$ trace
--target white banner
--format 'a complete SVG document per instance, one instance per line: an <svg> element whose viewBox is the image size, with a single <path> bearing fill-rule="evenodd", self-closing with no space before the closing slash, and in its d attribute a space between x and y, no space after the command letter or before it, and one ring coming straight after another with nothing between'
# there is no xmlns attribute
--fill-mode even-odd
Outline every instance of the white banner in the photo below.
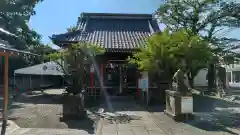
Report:
<svg viewBox="0 0 240 135"><path fill-rule="evenodd" d="M94 68L93 64L90 68L90 72L93 73L94 73Z"/></svg>

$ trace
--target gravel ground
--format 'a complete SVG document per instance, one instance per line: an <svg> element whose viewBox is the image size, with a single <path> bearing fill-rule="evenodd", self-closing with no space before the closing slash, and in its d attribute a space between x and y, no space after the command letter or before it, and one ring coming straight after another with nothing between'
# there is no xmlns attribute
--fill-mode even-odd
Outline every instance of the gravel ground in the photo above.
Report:
<svg viewBox="0 0 240 135"><path fill-rule="evenodd" d="M94 126L98 119L98 118L90 112L95 111L97 110L93 108L91 108L86 112L88 112L88 116L85 120L60 122L60 118L62 113L62 106L60 98L62 96L58 95L47 95L40 92L36 92L29 95L24 94L17 98L12 101L10 100L12 102L10 106L9 107L9 117L18 125L22 128L44 128L65 129L69 128L74 129L80 129L85 130L89 132L93 132L94 130Z"/></svg>

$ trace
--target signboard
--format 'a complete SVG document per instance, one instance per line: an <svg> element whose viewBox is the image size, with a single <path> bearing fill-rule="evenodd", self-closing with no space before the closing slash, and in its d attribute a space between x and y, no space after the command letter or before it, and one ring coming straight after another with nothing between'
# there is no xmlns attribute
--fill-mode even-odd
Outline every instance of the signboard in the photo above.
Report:
<svg viewBox="0 0 240 135"><path fill-rule="evenodd" d="M43 68L44 71L49 70L59 70L57 69L58 67L54 65L53 65L44 65Z"/></svg>
<svg viewBox="0 0 240 135"><path fill-rule="evenodd" d="M44 72L46 69L47 71L47 66L45 64L43 67Z"/></svg>
<svg viewBox="0 0 240 135"><path fill-rule="evenodd" d="M138 83L138 87L143 91L147 91L148 89L148 73L146 72L141 72L142 75L140 79L139 77Z"/></svg>
<svg viewBox="0 0 240 135"><path fill-rule="evenodd" d="M191 97L182 97L181 100L181 109L182 113L193 113L193 98Z"/></svg>
<svg viewBox="0 0 240 135"><path fill-rule="evenodd" d="M146 91L148 87L148 80L142 79L142 88L141 86L142 90L142 91Z"/></svg>

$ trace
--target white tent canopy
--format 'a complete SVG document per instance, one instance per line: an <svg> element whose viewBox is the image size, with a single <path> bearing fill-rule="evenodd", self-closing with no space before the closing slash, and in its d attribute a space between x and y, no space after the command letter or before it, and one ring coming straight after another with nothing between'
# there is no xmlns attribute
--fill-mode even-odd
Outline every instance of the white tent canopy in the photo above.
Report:
<svg viewBox="0 0 240 135"><path fill-rule="evenodd" d="M29 67L18 69L14 71L14 74L19 74L34 75L57 75L61 76L65 74L63 72L62 70L60 65L59 65L55 62L51 61L51 62L44 63L36 65Z"/></svg>
<svg viewBox="0 0 240 135"><path fill-rule="evenodd" d="M18 88L25 89L39 88L48 87L54 85L54 81L49 78L50 76L54 77L63 76L64 74L62 71L61 66L56 63L56 62L51 61L49 62L48 62L36 65L29 67L18 69L14 71L14 86L17 86ZM33 77L36 76L36 75L41 77ZM18 76L18 79L15 78ZM20 75L20 79L19 77ZM46 75L46 79L45 77Z"/></svg>

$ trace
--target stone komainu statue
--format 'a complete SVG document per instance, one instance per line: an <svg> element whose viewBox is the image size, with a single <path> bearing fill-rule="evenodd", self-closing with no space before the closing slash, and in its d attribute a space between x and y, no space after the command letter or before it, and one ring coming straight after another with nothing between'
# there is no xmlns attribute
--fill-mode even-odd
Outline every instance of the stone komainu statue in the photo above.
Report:
<svg viewBox="0 0 240 135"><path fill-rule="evenodd" d="M184 72L180 69L174 74L173 79L173 89L176 91L182 93L180 94L184 96L187 95L188 91L188 87L185 80L187 79L187 76L185 76Z"/></svg>

